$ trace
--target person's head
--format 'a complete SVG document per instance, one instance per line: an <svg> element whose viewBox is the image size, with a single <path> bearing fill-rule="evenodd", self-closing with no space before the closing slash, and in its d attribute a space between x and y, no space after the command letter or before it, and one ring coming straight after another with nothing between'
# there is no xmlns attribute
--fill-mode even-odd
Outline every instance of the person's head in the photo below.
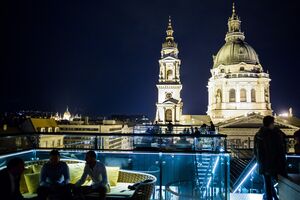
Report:
<svg viewBox="0 0 300 200"><path fill-rule="evenodd" d="M274 129L275 125L274 127L274 117L270 116L265 116L263 119L263 126L269 128L270 129Z"/></svg>
<svg viewBox="0 0 300 200"><path fill-rule="evenodd" d="M60 159L60 155L59 151L54 149L54 151L53 149L50 153L50 163L55 165L59 163Z"/></svg>
<svg viewBox="0 0 300 200"><path fill-rule="evenodd" d="M195 127L195 131L198 131L198 129L199 128Z"/></svg>
<svg viewBox="0 0 300 200"><path fill-rule="evenodd" d="M298 144L299 142L300 144L300 129L298 130L294 133L294 137Z"/></svg>
<svg viewBox="0 0 300 200"><path fill-rule="evenodd" d="M86 154L85 160L88 165L93 165L96 161L96 155L95 151L88 151Z"/></svg>
<svg viewBox="0 0 300 200"><path fill-rule="evenodd" d="M24 162L21 158L15 157L17 158L12 158L12 159L8 161L7 166L8 171L14 175L18 175L18 176L22 174L25 168L24 166Z"/></svg>

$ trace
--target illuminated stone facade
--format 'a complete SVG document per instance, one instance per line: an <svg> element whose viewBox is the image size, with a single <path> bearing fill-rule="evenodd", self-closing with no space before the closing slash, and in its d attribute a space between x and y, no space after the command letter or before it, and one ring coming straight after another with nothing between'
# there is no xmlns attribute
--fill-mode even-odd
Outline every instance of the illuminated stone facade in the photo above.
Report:
<svg viewBox="0 0 300 200"><path fill-rule="evenodd" d="M232 14L228 21L228 31L225 38L226 43L223 46L219 51L216 56L213 56L213 67L211 70L211 77L208 83L208 109L207 113L215 123L251 113L255 113L263 115L271 115L272 113L270 98L270 91L269 86L270 78L268 73L264 72L257 55L254 49L249 44L245 42L245 36L243 32L241 32L241 22L235 11L234 4Z"/></svg>
<svg viewBox="0 0 300 200"><path fill-rule="evenodd" d="M157 109L156 112L156 117L155 121L161 124L165 124L171 122L174 124L180 123L182 112L183 102L182 102L180 93L182 89L182 85L180 81L180 69L181 61L178 57L179 50L178 52L177 44L174 40L173 33L174 32L172 28L171 19L169 19L168 27L166 32L167 34L165 42L162 44L161 57L159 61L159 68L160 66L159 75L159 81L157 85L158 91L158 101L156 104Z"/></svg>

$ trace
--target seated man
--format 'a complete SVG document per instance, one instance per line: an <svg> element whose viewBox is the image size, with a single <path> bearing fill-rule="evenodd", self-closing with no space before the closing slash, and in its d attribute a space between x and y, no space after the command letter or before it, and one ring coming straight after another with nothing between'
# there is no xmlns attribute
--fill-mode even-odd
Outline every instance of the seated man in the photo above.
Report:
<svg viewBox="0 0 300 200"><path fill-rule="evenodd" d="M66 163L62 161L60 161L60 153L56 150L52 150L50 153L50 158L49 162L45 163L42 168L41 171L40 181L40 185L37 192L38 194L38 199L43 200L45 200L50 196L60 197L62 199L67 200L72 198L71 191L69 185L70 176L69 173L69 169Z"/></svg>
<svg viewBox="0 0 300 200"><path fill-rule="evenodd" d="M23 200L23 196L22 196L19 188L20 184L20 178L24 170L24 161L20 158L12 158L12 159L8 161L7 167L1 170L0 173L0 199L3 200Z"/></svg>
<svg viewBox="0 0 300 200"><path fill-rule="evenodd" d="M95 192L99 193L99 198L101 199L105 199L106 194L108 185L107 174L106 169L103 163L97 161L96 158L96 153L93 151L88 151L86 154L86 164L84 170L84 171L80 179L75 185L75 191L80 192L84 194L92 193ZM92 179L92 183L91 186L82 186L88 176Z"/></svg>

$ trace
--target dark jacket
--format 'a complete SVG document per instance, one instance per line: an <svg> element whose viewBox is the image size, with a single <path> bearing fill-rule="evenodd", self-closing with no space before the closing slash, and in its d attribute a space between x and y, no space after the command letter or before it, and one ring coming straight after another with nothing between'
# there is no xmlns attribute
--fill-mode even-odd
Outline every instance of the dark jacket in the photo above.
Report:
<svg viewBox="0 0 300 200"><path fill-rule="evenodd" d="M259 167L259 174L268 174L274 176L279 174L284 175L286 174L286 161L285 152L286 154L285 134L281 130L277 128L273 129L274 130L264 127L262 127L255 136L254 141L254 153L256 157Z"/></svg>
<svg viewBox="0 0 300 200"><path fill-rule="evenodd" d="M0 170L0 199L3 200L22 200L23 198L22 194L21 194L19 189L20 185L20 177L15 178L14 183L15 187L15 191L12 192L11 185L11 181L9 173L7 168Z"/></svg>

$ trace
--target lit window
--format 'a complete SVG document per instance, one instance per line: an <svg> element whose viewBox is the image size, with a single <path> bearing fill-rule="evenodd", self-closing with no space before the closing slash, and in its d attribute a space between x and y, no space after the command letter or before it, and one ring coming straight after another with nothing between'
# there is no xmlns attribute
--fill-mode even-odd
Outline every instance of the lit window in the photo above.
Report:
<svg viewBox="0 0 300 200"><path fill-rule="evenodd" d="M229 94L229 102L235 102L236 100L236 94L235 89L230 89Z"/></svg>
<svg viewBox="0 0 300 200"><path fill-rule="evenodd" d="M173 71L172 70L168 70L167 73L167 80L172 80L173 76Z"/></svg>
<svg viewBox="0 0 300 200"><path fill-rule="evenodd" d="M165 112L165 121L167 122L171 122L172 120L172 110L171 109L167 109Z"/></svg>
<svg viewBox="0 0 300 200"><path fill-rule="evenodd" d="M256 93L255 89L252 89L251 92L251 102L256 102Z"/></svg>
<svg viewBox="0 0 300 200"><path fill-rule="evenodd" d="M247 100L246 90L245 89L241 89L240 92L240 102L246 102Z"/></svg>

